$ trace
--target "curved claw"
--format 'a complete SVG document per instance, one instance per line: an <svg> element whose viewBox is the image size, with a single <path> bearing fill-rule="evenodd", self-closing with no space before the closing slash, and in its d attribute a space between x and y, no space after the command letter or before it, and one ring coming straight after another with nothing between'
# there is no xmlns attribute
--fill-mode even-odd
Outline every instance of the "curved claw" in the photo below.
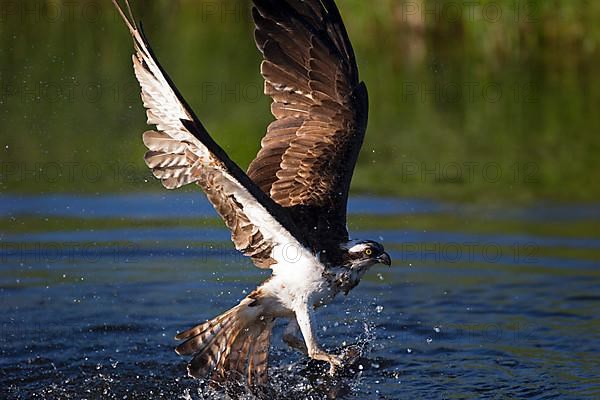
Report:
<svg viewBox="0 0 600 400"><path fill-rule="evenodd" d="M328 363L329 361L330 367L328 373L330 376L334 376L337 372L339 368L343 366L343 361L342 357L334 355L328 354L329 358Z"/></svg>
<svg viewBox="0 0 600 400"><path fill-rule="evenodd" d="M328 362L330 366L329 371L329 375L333 376L342 365L343 363L343 357L335 355L324 352L324 351L319 350L309 355L310 357L316 360L324 361Z"/></svg>

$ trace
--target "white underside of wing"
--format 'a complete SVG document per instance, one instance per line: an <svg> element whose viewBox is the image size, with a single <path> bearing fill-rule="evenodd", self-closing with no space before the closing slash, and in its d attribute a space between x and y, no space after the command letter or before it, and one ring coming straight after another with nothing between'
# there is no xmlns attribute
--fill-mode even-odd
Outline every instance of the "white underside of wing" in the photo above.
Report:
<svg viewBox="0 0 600 400"><path fill-rule="evenodd" d="M135 74L141 86L141 94L144 106L147 110L147 123L156 126L158 130L178 142L197 157L193 163L182 168L179 173L187 175L218 172L229 184L224 184L227 194L234 197L237 203L242 205L244 213L253 225L258 227L265 240L274 244L271 257L278 263L272 266L274 273L291 273L286 269L293 269L292 274L298 274L298 278L315 268L320 268L321 265L312 253L298 242L290 232L283 227L251 193L227 171L223 165L200 140L187 130L181 120L193 121L193 118L179 99L151 54L137 28L123 16L133 37L136 53L132 56ZM146 137L145 142L156 144L166 142L157 134L150 132ZM177 157L169 157L168 162L179 165L182 161ZM179 153L182 149L175 143L168 143L168 149L176 149ZM188 183L194 182L193 175L188 179L184 179L177 182ZM156 173L178 173L158 170Z"/></svg>
<svg viewBox="0 0 600 400"><path fill-rule="evenodd" d="M173 139L192 144L188 149L201 158L204 163L210 162L210 153L206 147L193 135L186 129L181 120L192 120L192 116L188 114L184 107L179 100L162 74L160 69L149 55L145 54L144 49L139 49L133 57L134 70L141 87L143 104L147 111L147 124L156 126L158 130L165 133ZM148 66L149 70L145 69L142 63Z"/></svg>
<svg viewBox="0 0 600 400"><path fill-rule="evenodd" d="M224 172L225 176L232 185L232 192L237 202L243 206L245 214L254 225L259 227L260 231L266 240L275 243L271 256L277 263L271 267L275 274L277 269L283 266L302 267L302 265L296 263L301 260L310 260L314 264L315 262L319 264L313 254L295 239L293 235L278 222L249 192L230 175Z"/></svg>

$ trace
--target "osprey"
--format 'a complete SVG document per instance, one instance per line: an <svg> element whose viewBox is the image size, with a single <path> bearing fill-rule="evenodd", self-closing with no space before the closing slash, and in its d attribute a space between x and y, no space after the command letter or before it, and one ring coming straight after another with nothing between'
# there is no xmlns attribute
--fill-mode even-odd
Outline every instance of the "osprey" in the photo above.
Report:
<svg viewBox="0 0 600 400"><path fill-rule="evenodd" d="M269 345L273 324L278 317L289 320L282 339L313 359L329 362L331 374L342 365L343 357L326 352L316 343L313 310L333 299L340 292L346 294L355 287L368 269L378 263L391 264L390 257L379 243L368 240L350 240L346 226L346 208L350 182L365 133L368 109L367 89L359 79L355 56L339 12L333 0L254 0L252 9L257 47L263 55L261 73L265 81L264 92L273 99L271 110L275 120L268 127L259 151L246 173L236 165L211 137L159 63L142 31L136 23L127 0L128 14L113 0L134 40L133 63L149 125L157 127L143 134L143 141L149 150L145 155L145 163L168 190L191 184L200 186L229 229L235 248L252 259L257 268L271 268L272 275L233 308L217 317L178 334L175 339L183 341L176 349L178 354L193 356L187 370L190 376L222 381L232 376L244 377L249 385L266 384Z"/></svg>

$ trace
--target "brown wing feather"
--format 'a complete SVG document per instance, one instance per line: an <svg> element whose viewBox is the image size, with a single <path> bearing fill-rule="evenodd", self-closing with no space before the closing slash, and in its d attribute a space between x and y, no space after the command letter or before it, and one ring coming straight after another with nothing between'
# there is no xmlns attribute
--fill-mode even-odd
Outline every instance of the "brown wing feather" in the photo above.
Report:
<svg viewBox="0 0 600 400"><path fill-rule="evenodd" d="M317 249L330 241L338 242L347 239L346 222L346 206L349 187L354 168L365 133L368 106L366 88L358 79L358 72L353 51L337 8L332 0L254 0L253 16L256 26L255 36L257 45L264 58L260 68L265 81L265 93L273 98L271 110L276 120L269 125L257 156L248 168L248 174L262 190L280 205L289 209L297 225L303 228L313 247Z"/></svg>

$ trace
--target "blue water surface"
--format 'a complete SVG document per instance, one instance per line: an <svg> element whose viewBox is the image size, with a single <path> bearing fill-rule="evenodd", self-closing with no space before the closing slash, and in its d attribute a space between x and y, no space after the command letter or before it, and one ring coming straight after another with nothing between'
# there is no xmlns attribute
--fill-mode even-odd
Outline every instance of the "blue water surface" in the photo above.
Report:
<svg viewBox="0 0 600 400"><path fill-rule="evenodd" d="M352 236L382 240L394 260L393 267L375 267L351 294L316 312L319 341L334 352L354 343L363 350L359 362L337 378L327 378L322 364L310 362L281 343L282 326L277 324L271 350L268 398L443 399L517 398L558 399L600 398L600 328L597 315L600 308L600 239L593 235L534 234L499 231L477 233L459 226L436 230L420 230L401 225L402 216L474 216L491 222L521 219L561 223L600 221L599 208L559 205L489 210L429 201L363 197L350 199L351 217L388 216L399 220L398 227L352 231ZM160 223L175 218L215 218L214 212L202 195L182 193L111 196L0 196L0 218L17 221L22 218L76 218L77 227L7 231L0 234L0 325L1 329L0 386L1 398L88 399L159 398L254 398L258 394L225 392L185 376L186 359L174 354L175 333L227 310L268 276L268 271L259 270L232 248L227 230L215 222L191 226L174 226ZM96 219L120 219L120 226L93 229L87 226ZM135 225L135 221L153 221L148 225Z"/></svg>

